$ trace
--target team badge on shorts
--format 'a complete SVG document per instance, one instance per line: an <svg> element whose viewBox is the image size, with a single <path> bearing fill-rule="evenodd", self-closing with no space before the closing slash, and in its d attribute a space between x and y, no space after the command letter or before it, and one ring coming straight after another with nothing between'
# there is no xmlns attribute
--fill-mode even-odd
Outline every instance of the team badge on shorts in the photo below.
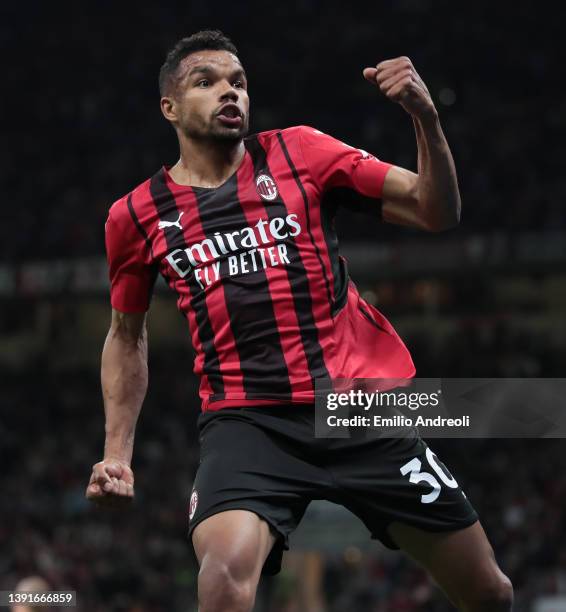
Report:
<svg viewBox="0 0 566 612"><path fill-rule="evenodd" d="M198 502L198 494L196 490L196 489L192 492L189 505L189 520L191 520L195 514Z"/></svg>
<svg viewBox="0 0 566 612"><path fill-rule="evenodd" d="M272 177L266 174L262 174L257 177L256 182L256 187L259 194L264 200L271 201L277 197L278 193L277 187Z"/></svg>

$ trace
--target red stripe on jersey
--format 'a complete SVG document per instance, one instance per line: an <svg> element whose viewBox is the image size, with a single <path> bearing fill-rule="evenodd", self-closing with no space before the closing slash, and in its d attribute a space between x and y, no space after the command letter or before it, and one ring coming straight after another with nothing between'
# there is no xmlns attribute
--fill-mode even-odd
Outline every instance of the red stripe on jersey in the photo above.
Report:
<svg viewBox="0 0 566 612"><path fill-rule="evenodd" d="M309 206L308 211L310 214L310 225L311 243L317 246L323 264L319 261L319 269L329 282L332 301L336 297L335 293L334 278L332 271L332 266L322 225L322 202L319 201L318 205L314 206ZM306 182L310 180L309 172L302 157L302 149L299 142L300 135L296 132L286 132L281 134L281 138L286 146L290 157L290 150L296 150L301 151L301 155L294 155L291 160L298 174L298 178L306 191ZM332 304L330 304L330 316L332 316ZM316 274L316 264L313 269L313 273ZM284 159L288 164L288 159Z"/></svg>
<svg viewBox="0 0 566 612"><path fill-rule="evenodd" d="M307 360L301 338L299 334L290 334L288 330L300 328L295 308L289 308L289 297L292 293L285 264L275 266L266 266L264 271L266 276L284 357L287 367L292 391L292 400L301 401L296 394L314 391ZM242 210L250 227L255 226L259 220L267 217L266 208L270 203L264 203L255 186L253 162L247 153L238 173L238 195L240 200L249 204ZM253 206L248 205L253 201Z"/></svg>
<svg viewBox="0 0 566 612"><path fill-rule="evenodd" d="M304 203L303 196L299 187L292 175L292 171L281 147L276 140L272 138L269 154L269 162L271 170L274 176L289 176L288 180L279 181L277 185L283 201L300 200L302 204L301 217L301 226L305 229L301 233L294 237L308 280L312 302L312 309L325 364L332 376L331 366L333 355L329 343L323 340L332 337L333 320L331 315L332 303L329 303L327 286L328 270L321 266L313 240L313 225L316 225L315 232L322 236L322 229L320 225L320 213L313 217L312 211L316 206L310 207ZM266 146L263 134L258 134L261 145ZM298 141L288 152L300 150ZM292 160L295 165L296 156L292 156Z"/></svg>
<svg viewBox="0 0 566 612"><path fill-rule="evenodd" d="M327 290L330 317L332 314L332 301L334 297L334 284L330 259L322 227L321 210L321 204L319 200L316 206L310 206L307 193L303 181L308 177L308 169L303 165L302 150L298 141L300 137L296 131L293 135L278 133L278 139L286 161L293 174L298 189L302 198L307 216L310 221L307 234L314 249L319 266L318 270L315 264L313 268L314 275L320 270L323 276ZM291 156L291 151L295 152L298 148L302 155ZM293 147L291 150L289 144Z"/></svg>

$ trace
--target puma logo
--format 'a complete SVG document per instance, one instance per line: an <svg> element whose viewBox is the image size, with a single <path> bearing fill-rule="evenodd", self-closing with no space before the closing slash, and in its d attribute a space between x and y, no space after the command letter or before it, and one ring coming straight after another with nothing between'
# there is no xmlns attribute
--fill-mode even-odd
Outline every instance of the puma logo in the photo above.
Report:
<svg viewBox="0 0 566 612"><path fill-rule="evenodd" d="M163 229L171 227L176 227L181 230L183 229L180 223L181 218L184 214L184 212L180 212L179 216L177 220L178 221L160 221L158 224L158 229Z"/></svg>

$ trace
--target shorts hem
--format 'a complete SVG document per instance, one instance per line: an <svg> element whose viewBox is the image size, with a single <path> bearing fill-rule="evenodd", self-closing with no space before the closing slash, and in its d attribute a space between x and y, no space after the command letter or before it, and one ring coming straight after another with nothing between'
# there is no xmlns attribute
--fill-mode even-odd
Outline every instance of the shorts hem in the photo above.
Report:
<svg viewBox="0 0 566 612"><path fill-rule="evenodd" d="M192 540L192 533L197 525L204 520L224 511L231 510L243 510L252 512L265 521L269 526L272 532L276 532L277 538L272 549L267 558L262 569L262 574L267 575L276 575L281 569L281 559L284 550L289 550L288 535L271 517L261 510L248 506L243 502L235 503L226 502L208 510L201 515L194 523L189 525L188 538ZM273 551L280 547L281 555Z"/></svg>
<svg viewBox="0 0 566 612"><path fill-rule="evenodd" d="M429 528L421 523L416 521L393 519L385 524L383 528L379 531L371 532L371 539L379 540L384 546L391 550L400 550L400 548L394 541L388 532L388 528L392 523L397 522L408 525L429 533L442 533L461 530L474 524L480 519L476 512L474 514L460 521L442 526L436 526L433 528Z"/></svg>

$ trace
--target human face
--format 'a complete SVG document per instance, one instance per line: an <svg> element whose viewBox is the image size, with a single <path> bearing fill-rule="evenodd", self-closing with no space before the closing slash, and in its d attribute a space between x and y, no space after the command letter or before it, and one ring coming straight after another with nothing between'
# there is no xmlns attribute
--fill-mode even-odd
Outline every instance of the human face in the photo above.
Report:
<svg viewBox="0 0 566 612"><path fill-rule="evenodd" d="M249 101L245 71L236 56L226 51L205 50L193 53L183 59L178 69L178 75L174 93L171 97L162 99L162 106L165 115L187 137L200 140L239 141L247 134L249 125ZM169 100L171 117L169 117L164 106L164 100Z"/></svg>

